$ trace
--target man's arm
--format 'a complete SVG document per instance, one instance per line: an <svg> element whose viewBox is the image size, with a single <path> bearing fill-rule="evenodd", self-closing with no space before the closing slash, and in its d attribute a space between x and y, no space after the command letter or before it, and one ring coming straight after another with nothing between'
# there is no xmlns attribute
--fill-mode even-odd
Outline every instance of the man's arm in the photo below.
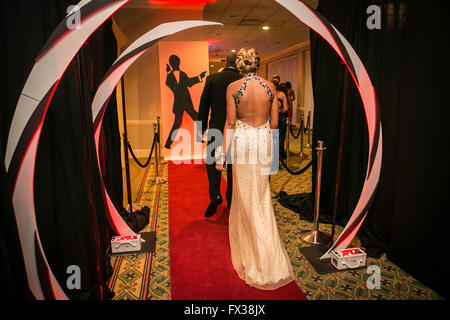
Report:
<svg viewBox="0 0 450 320"><path fill-rule="evenodd" d="M219 158L216 163L216 169L220 171L224 171L224 163L226 159L226 155L228 151L231 144L234 133L234 130L237 117L236 106L233 94L233 89L229 86L228 86L226 94L227 111L226 112L226 120L224 128L223 138L222 145L222 155L219 151Z"/></svg>
<svg viewBox="0 0 450 320"><path fill-rule="evenodd" d="M204 88L201 96L199 110L199 118L202 123L202 135L207 130L208 126L208 119L210 111L211 105L210 95L211 85L211 79L207 76Z"/></svg>

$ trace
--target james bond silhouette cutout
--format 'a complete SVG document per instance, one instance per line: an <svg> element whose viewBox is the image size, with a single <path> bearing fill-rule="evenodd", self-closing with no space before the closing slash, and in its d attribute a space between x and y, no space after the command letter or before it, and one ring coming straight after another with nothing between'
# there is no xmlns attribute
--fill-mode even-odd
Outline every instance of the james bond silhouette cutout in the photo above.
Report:
<svg viewBox="0 0 450 320"><path fill-rule="evenodd" d="M206 70L196 77L189 78L186 73L180 70L180 58L176 55L171 55L169 58L169 64L166 64L166 69L167 73L166 84L172 91L174 96L173 112L175 115L174 123L165 144L165 148L170 149L173 141L176 136L176 131L181 127L184 111L191 117L193 121L199 121L199 117L198 112L194 109L191 97L188 88L202 81L206 74ZM197 141L199 141L199 134L198 132L199 128L196 128L197 134ZM171 136L175 132L174 137Z"/></svg>

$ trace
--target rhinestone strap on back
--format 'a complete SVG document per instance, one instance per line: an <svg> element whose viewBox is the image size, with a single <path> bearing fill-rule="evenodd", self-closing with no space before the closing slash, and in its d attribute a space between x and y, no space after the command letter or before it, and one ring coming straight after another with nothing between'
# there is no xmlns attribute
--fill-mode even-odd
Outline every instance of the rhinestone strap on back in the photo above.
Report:
<svg viewBox="0 0 450 320"><path fill-rule="evenodd" d="M235 102L236 108L237 108L244 93L247 87L249 81L253 78L257 81L258 81L261 86L265 89L268 94L270 98L271 103L272 102L274 98L273 94L269 86L264 82L255 74L247 74L244 82L238 91L235 98Z"/></svg>

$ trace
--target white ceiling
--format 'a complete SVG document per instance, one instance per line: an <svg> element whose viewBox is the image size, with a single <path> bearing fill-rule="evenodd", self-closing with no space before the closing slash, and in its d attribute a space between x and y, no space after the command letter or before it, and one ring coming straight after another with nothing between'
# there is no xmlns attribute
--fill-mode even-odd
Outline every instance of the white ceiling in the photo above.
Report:
<svg viewBox="0 0 450 320"><path fill-rule="evenodd" d="M203 12L203 20L213 21L222 23L224 27L218 26L196 28L183 31L166 39L173 41L181 40L193 41L206 40L209 44L210 60L215 62L224 60L231 50L238 50L245 46L254 47L263 58L309 39L309 29L292 14L274 0L216 0L215 3L206 3ZM123 15L127 11L132 18L126 23L120 23L122 29L132 41L135 37L128 29L134 29L133 25L137 23L144 23L148 20L159 23L177 20L184 20L201 19L201 6L173 5L156 5L154 0L132 0L120 11ZM300 0L316 9L319 0ZM269 26L270 30L263 30L261 26ZM224 64L216 63L216 68Z"/></svg>
<svg viewBox="0 0 450 320"><path fill-rule="evenodd" d="M217 0L216 3L207 4L204 9L204 20L215 21L222 23L224 27L210 27L205 34L205 40L210 41L210 60L215 61L223 59L230 53L232 49L238 50L242 47L247 46L256 48L261 57L267 56L309 39L309 29L286 9L273 0ZM318 6L318 0L303 0L303 2L315 8ZM269 30L262 30L262 26L270 26Z"/></svg>

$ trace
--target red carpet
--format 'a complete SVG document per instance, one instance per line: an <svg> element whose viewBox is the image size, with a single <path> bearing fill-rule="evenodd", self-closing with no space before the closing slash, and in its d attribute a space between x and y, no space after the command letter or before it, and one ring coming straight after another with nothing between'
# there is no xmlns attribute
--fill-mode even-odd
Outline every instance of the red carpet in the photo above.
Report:
<svg viewBox="0 0 450 320"><path fill-rule="evenodd" d="M205 165L176 165L171 162L169 166L169 215L171 290L172 300L305 300L305 296L294 281L284 287L271 291L260 290L248 286L238 276L232 267L228 236L228 211L225 200L219 207L216 214L212 218L204 219L204 213L209 203L208 183ZM222 179L222 197L225 197L226 182Z"/></svg>

